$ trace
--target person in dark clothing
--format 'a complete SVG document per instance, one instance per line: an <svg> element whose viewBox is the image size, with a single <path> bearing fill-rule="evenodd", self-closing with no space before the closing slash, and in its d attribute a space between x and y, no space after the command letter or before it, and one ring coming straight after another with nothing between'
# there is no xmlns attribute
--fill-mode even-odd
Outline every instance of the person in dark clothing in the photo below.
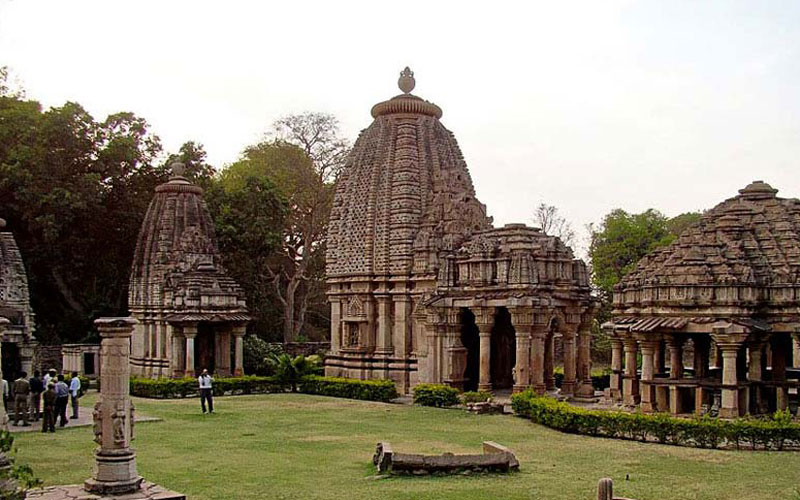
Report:
<svg viewBox="0 0 800 500"><path fill-rule="evenodd" d="M209 413L213 413L213 391L212 386L213 380L207 369L203 369L201 375L198 379L201 402L202 412L206 414L206 400L208 403L208 409Z"/></svg>
<svg viewBox="0 0 800 500"><path fill-rule="evenodd" d="M21 419L23 423L22 426L29 426L28 419L28 401L30 393L30 386L27 377L27 373L23 371L20 373L20 377L13 384L15 403L15 413L14 424L17 425Z"/></svg>
<svg viewBox="0 0 800 500"><path fill-rule="evenodd" d="M55 389L55 385L51 382L43 395L42 432L55 432L56 406L56 401L57 399Z"/></svg>
<svg viewBox="0 0 800 500"><path fill-rule="evenodd" d="M40 417L40 401L42 392L44 392L44 384L40 377L40 372L36 370L33 377L29 380L30 388L29 408L31 420L38 421Z"/></svg>
<svg viewBox="0 0 800 500"><path fill-rule="evenodd" d="M66 414L67 407L69 400L69 390L67 385L64 381L65 378L63 374L59 374L57 378L57 383L55 384L56 400L56 412L60 420L59 425L63 428L68 422Z"/></svg>

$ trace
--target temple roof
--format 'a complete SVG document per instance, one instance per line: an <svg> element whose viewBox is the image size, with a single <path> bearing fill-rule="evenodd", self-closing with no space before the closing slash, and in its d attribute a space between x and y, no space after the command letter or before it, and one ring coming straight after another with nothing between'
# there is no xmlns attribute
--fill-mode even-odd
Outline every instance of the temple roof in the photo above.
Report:
<svg viewBox="0 0 800 500"><path fill-rule="evenodd" d="M413 274L413 248L420 245L455 248L473 232L489 228L491 220L486 215L485 207L477 200L467 166L453 134L440 123L441 108L410 93L416 85L412 73L407 67L401 74L398 82L403 94L375 105L372 110L373 122L357 139L338 180L330 222L326 260L328 277L369 276L399 276Z"/></svg>
<svg viewBox="0 0 800 500"><path fill-rule="evenodd" d="M755 181L739 191L739 195L726 200L705 213L698 222L686 229L672 244L652 252L640 260L632 272L624 277L614 290L614 306L619 311L632 307L679 306L729 304L752 306L783 303L796 300L795 291L800 285L800 200L776 197L777 190L762 181ZM748 292L732 291L729 287L746 288Z"/></svg>
<svg viewBox="0 0 800 500"><path fill-rule="evenodd" d="M0 316L8 318L11 322L7 330L7 335L11 332L17 332L28 338L32 335L34 327L33 317L34 317L30 302L29 290L27 277L21 254L14 237L10 231L5 230L6 221L0 218Z"/></svg>
<svg viewBox="0 0 800 500"><path fill-rule="evenodd" d="M177 163L172 165L173 173L168 182L157 187L140 230L131 271L129 294L129 306L131 310L202 311L208 310L233 312L247 314L242 289L224 270L216 239L214 225L202 196L204 190L192 184L183 176L184 164Z"/></svg>

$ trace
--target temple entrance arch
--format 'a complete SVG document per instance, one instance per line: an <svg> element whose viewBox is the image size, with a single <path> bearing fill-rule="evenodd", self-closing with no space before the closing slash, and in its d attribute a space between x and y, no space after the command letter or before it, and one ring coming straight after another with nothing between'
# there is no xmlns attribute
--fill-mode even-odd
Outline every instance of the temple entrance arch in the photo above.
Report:
<svg viewBox="0 0 800 500"><path fill-rule="evenodd" d="M511 315L506 307L498 307L495 314L494 320L494 324L491 331L491 360L490 364L491 368L491 377L493 389L507 389L512 388L514 383L513 370L516 359L516 349L515 330L512 323Z"/></svg>
<svg viewBox="0 0 800 500"><path fill-rule="evenodd" d="M465 391L475 391L478 389L480 356L479 337L479 329L475 321L475 314L467 308L462 308L460 314L460 322L461 328L460 337L462 344L466 350L466 366L463 374Z"/></svg>

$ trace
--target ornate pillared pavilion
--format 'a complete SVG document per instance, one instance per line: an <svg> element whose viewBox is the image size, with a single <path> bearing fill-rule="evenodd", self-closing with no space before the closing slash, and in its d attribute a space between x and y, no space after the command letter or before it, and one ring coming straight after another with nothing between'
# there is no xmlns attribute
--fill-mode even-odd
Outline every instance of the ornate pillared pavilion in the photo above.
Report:
<svg viewBox="0 0 800 500"><path fill-rule="evenodd" d="M762 181L755 181L739 191L739 195L724 201L704 214L699 222L683 232L675 242L646 256L614 289L612 321L604 325L613 338L611 396L630 408L640 404L643 411L669 411L673 413L703 412L716 406L723 417L733 417L749 413L762 413L787 408L790 388L798 386L798 372L789 368L800 363L800 200L776 197L777 190ZM689 362L684 362L686 348L694 352ZM637 356L641 356L641 370L637 370Z"/></svg>
<svg viewBox="0 0 800 500"><path fill-rule="evenodd" d="M555 389L553 371L556 338L563 344L564 381L561 392L591 397L590 358L591 324L595 301L591 298L586 267L559 239L518 223L495 229L484 205L477 200L467 166L453 134L441 124L442 110L436 105L410 93L415 85L413 74L407 67L398 81L402 94L372 107L373 123L361 133L339 178L330 220L326 265L331 311L331 351L325 362L326 374L362 379L392 378L403 392L421 382L446 383L462 389Z"/></svg>
<svg viewBox="0 0 800 500"><path fill-rule="evenodd" d="M246 324L250 319L241 287L228 275L222 265L213 223L202 195L204 191L184 177L184 165L176 163L169 181L157 187L140 230L131 272L128 304L131 315L139 320L132 337L131 367L134 374L146 376L191 376L206 368L219 375L243 374L243 339Z"/></svg>

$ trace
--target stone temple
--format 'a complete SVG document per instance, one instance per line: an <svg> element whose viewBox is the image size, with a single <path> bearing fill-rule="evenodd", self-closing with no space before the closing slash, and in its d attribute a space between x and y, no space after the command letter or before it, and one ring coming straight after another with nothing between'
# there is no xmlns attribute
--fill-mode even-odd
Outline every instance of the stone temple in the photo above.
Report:
<svg viewBox="0 0 800 500"><path fill-rule="evenodd" d="M704 214L699 222L686 230L675 242L646 256L614 289L614 320L604 325L612 337L612 369L611 396L630 408L640 404L643 411L669 411L673 413L703 413L716 407L722 417L734 417L748 413L764 413L787 407L790 388L799 386L800 370L791 370L800 365L800 201L776 197L777 190L762 181L755 181L739 191L739 195L724 201ZM684 351L689 349L694 353L684 366ZM641 372L636 371L639 352L641 356Z"/></svg>
<svg viewBox="0 0 800 500"><path fill-rule="evenodd" d="M138 321L132 339L131 367L133 375L174 377L193 376L204 368L219 375L241 375L243 364L243 339L246 324L250 319L241 287L227 275L222 265L215 234L214 225L202 196L203 190L184 177L184 165L173 163L173 173L168 182L157 187L140 230L130 277L128 306L131 313Z"/></svg>
<svg viewBox="0 0 800 500"><path fill-rule="evenodd" d="M35 348L37 344L33 336L34 330L34 314L30 304L29 290L26 272L20 252L13 235L10 231L5 230L6 224L5 219L0 219L0 317L5 317L10 321L2 338L2 371L8 380L12 380L21 369L31 375Z"/></svg>
<svg viewBox="0 0 800 500"><path fill-rule="evenodd" d="M555 338L563 344L565 374L562 393L591 396L590 361L591 320L596 303L591 297L586 267L559 239L518 223L495 229L484 205L477 200L468 169L455 138L441 123L442 110L436 105L411 94L416 82L407 67L398 83L403 93L372 107L373 123L359 135L339 179L330 221L326 267L331 307L331 351L325 362L325 374L363 379L392 378L403 393L420 382L445 383L461 389L555 389L553 373Z"/></svg>

